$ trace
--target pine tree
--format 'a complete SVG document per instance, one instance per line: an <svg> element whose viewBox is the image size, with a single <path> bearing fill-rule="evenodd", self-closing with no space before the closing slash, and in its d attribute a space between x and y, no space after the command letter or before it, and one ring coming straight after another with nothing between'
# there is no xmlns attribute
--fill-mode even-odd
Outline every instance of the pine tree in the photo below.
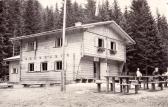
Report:
<svg viewBox="0 0 168 107"><path fill-rule="evenodd" d="M166 69L167 66L168 68L168 24L165 16L161 16L158 12L157 14L157 21L156 19L157 22L158 34L162 41L161 45L162 47L163 48L159 51L162 51L162 57L163 55L161 62L162 60L162 65L159 65L163 67L162 68Z"/></svg>
<svg viewBox="0 0 168 107"><path fill-rule="evenodd" d="M110 19L110 12L111 10L109 5L109 1L107 0L104 2L103 3L101 7L99 7L99 13L98 17L100 20L101 21L109 21Z"/></svg>
<svg viewBox="0 0 168 107"><path fill-rule="evenodd" d="M123 20L123 16L120 8L118 4L117 0L114 0L113 4L112 8L113 7L111 11L112 11L111 14L111 19L115 21L117 24L121 25L121 21Z"/></svg>
<svg viewBox="0 0 168 107"><path fill-rule="evenodd" d="M24 20L25 26L24 24L25 28L24 26L25 30L25 34L30 34L37 33L42 31L42 24L41 26L42 22L42 18L41 7L40 3L36 0L28 0L27 2L26 0L25 7L24 18L25 22Z"/></svg>
<svg viewBox="0 0 168 107"><path fill-rule="evenodd" d="M155 21L151 14L150 9L148 5L146 0L133 0L131 8L129 21L129 25L131 26L130 35L136 42L136 45L132 46L132 49L131 49L127 51L127 64L130 71L136 71L136 68L141 68L142 72L148 75L148 73L149 75L154 68L155 67L159 67L159 61L161 58L159 57L160 51L160 39L157 34L158 34Z"/></svg>
<svg viewBox="0 0 168 107"><path fill-rule="evenodd" d="M85 14L84 19L85 17L84 21L86 21L83 23L92 23L97 21L97 19L95 15L96 5L95 1L93 0L87 0L86 9L85 10Z"/></svg>
<svg viewBox="0 0 168 107"><path fill-rule="evenodd" d="M45 31L53 30L54 28L54 14L52 6L50 9L47 5L47 8L45 10L45 16L43 17L47 18L45 20Z"/></svg>
<svg viewBox="0 0 168 107"><path fill-rule="evenodd" d="M9 30L10 23L9 18L10 14L9 16L9 11L10 7L9 6L9 2L4 0L3 0L1 1L0 2L0 30L1 28L0 33L0 77L7 75L8 75L8 68L7 70L8 66L4 63L3 59L7 58L7 57L11 56L11 44L9 40L9 37L11 37L10 28Z"/></svg>
<svg viewBox="0 0 168 107"><path fill-rule="evenodd" d="M72 12L73 15L73 19L74 17L73 23L79 22L83 22L84 18L83 19L84 15L84 11L82 7L75 1L72 5L73 13Z"/></svg>
<svg viewBox="0 0 168 107"><path fill-rule="evenodd" d="M58 4L56 3L54 14L54 29L58 29L59 27L59 21L60 13L58 8Z"/></svg>

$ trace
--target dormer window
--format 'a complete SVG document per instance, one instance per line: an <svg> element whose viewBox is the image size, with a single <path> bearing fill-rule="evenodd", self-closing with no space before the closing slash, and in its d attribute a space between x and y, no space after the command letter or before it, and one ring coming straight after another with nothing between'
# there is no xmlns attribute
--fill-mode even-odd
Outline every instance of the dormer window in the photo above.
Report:
<svg viewBox="0 0 168 107"><path fill-rule="evenodd" d="M32 41L28 42L28 51L32 51L36 50L36 41Z"/></svg>
<svg viewBox="0 0 168 107"><path fill-rule="evenodd" d="M56 48L61 47L62 47L62 38L60 37L58 38L56 38L55 42L55 46Z"/></svg>

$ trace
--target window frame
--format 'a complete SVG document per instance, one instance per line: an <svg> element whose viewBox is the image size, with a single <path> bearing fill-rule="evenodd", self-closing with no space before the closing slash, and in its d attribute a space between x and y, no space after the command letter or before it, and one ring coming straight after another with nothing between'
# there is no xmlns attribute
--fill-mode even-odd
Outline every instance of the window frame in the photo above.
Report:
<svg viewBox="0 0 168 107"><path fill-rule="evenodd" d="M35 40L31 41L28 41L27 45L28 43L27 50L28 51L35 51L37 48L37 41Z"/></svg>
<svg viewBox="0 0 168 107"><path fill-rule="evenodd" d="M55 65L54 66L55 71L60 71L63 70L63 63L62 63L62 60L55 61ZM59 68L58 68L58 64L59 64ZM59 64L60 63L60 64Z"/></svg>
<svg viewBox="0 0 168 107"><path fill-rule="evenodd" d="M43 72L48 71L48 66L48 62L41 62L40 67L41 69L39 70ZM43 64L46 63L47 65L46 64L47 69L45 70L43 70Z"/></svg>
<svg viewBox="0 0 168 107"><path fill-rule="evenodd" d="M112 41L110 41L110 50L116 51L116 42ZM112 46L112 42L113 44L113 49Z"/></svg>
<svg viewBox="0 0 168 107"><path fill-rule="evenodd" d="M98 43L97 41L98 45L97 43L98 48L104 48L104 39L102 38L98 38ZM102 43L101 42L101 46L99 46L100 44L99 45L100 40L99 42L100 39Z"/></svg>
<svg viewBox="0 0 168 107"><path fill-rule="evenodd" d="M12 73L10 74L18 74L18 70L15 66L13 69L12 67ZM15 68L15 73L14 71Z"/></svg>
<svg viewBox="0 0 168 107"><path fill-rule="evenodd" d="M35 64L33 63L29 63L28 66L28 72L35 72ZM30 65L33 64L33 70L29 70L31 69L30 66Z"/></svg>
<svg viewBox="0 0 168 107"><path fill-rule="evenodd" d="M57 37L55 41L55 48L61 48L63 44L63 42L62 37Z"/></svg>

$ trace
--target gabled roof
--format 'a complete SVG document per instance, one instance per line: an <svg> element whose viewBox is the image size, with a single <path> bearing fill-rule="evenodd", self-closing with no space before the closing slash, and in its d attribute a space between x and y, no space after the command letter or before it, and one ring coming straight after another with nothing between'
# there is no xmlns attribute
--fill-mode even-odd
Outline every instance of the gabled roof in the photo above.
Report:
<svg viewBox="0 0 168 107"><path fill-rule="evenodd" d="M4 59L4 61L19 61L20 59L20 55L16 56L15 56Z"/></svg>
<svg viewBox="0 0 168 107"><path fill-rule="evenodd" d="M108 25L108 24L115 30L124 38L129 42L127 43L135 44L135 42L122 28L114 21L105 21L103 22L99 22L87 24L85 24L78 26L68 27L66 28L66 32L72 31L85 30L89 28L96 27L94 26ZM9 39L13 41L17 40L21 40L24 39L37 37L42 36L49 35L57 33L61 33L62 31L62 29L59 29L55 30L44 32L34 34L17 37Z"/></svg>

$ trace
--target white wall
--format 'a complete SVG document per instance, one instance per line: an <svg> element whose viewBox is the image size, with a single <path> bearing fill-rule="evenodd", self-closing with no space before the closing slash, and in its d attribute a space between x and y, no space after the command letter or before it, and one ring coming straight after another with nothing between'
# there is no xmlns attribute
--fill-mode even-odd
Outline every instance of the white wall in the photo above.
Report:
<svg viewBox="0 0 168 107"><path fill-rule="evenodd" d="M90 28L88 31L84 32L84 54L87 55L100 57L102 58L106 58L106 56L110 59L122 61L126 61L126 47L125 42L123 38L113 31L114 30L108 27L101 27L103 26L100 27ZM95 41L99 38L100 38L104 39L104 43L105 47L106 50L102 53L97 52L97 41ZM109 51L110 47L110 41L112 41L116 43L116 49L117 53L113 55L112 53L111 55Z"/></svg>
<svg viewBox="0 0 168 107"><path fill-rule="evenodd" d="M11 61L13 62L9 62L9 82L19 82L20 80L20 70L19 61ZM13 68L16 68L17 69L17 73L15 75L13 72Z"/></svg>
<svg viewBox="0 0 168 107"><path fill-rule="evenodd" d="M21 56L22 60L21 62L22 70L22 78L21 76L22 81L34 80L37 81L45 80L52 81L60 81L61 74L60 70L59 72L55 72L54 65L55 61L63 60L62 59L62 48L54 48L55 44L55 38L57 37L61 37L61 34L54 34L56 35L52 35L45 37L46 36L36 38L37 40L38 46L37 51L27 51L27 42L33 39L27 39L22 41L22 52ZM79 68L78 66L79 66L80 57L82 56L82 38L83 34L81 33L76 33L74 34L70 33L72 34L67 34L66 39L67 43L66 44L65 51L65 64L67 80L73 80L75 75L74 73L76 73ZM28 73L28 63L34 63L35 65L35 71L40 71L40 66L41 62L45 62L44 61L48 62L48 72L40 72Z"/></svg>

